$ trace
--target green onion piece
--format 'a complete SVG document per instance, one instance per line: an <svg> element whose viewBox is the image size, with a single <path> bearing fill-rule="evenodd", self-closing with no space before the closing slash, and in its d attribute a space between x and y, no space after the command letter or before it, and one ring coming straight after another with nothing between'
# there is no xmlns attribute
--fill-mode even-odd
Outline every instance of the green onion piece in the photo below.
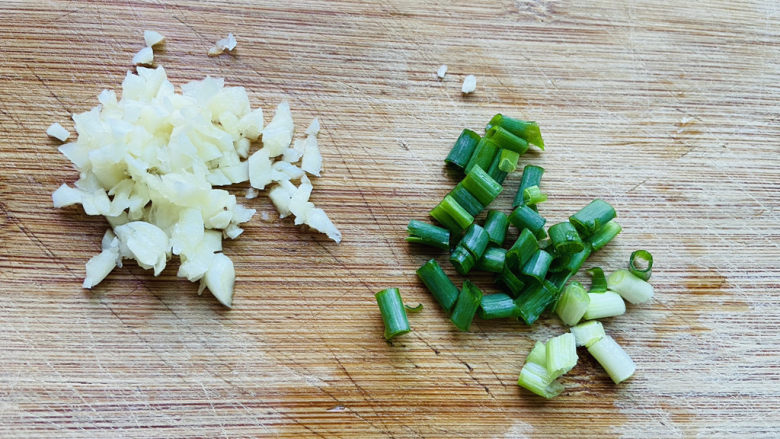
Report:
<svg viewBox="0 0 780 439"><path fill-rule="evenodd" d="M563 255L555 259L550 268L551 272L557 273L561 272L575 274L581 267L592 252L591 247L585 243L583 250L577 253L567 255Z"/></svg>
<svg viewBox="0 0 780 439"><path fill-rule="evenodd" d="M641 279L629 271L624 269L614 271L607 279L607 285L610 290L617 293L626 300L633 304L640 304L648 301L654 294L654 290L651 284Z"/></svg>
<svg viewBox="0 0 780 439"><path fill-rule="evenodd" d="M411 220L407 227L408 235L405 240L408 242L417 243L443 249L449 249L450 232L446 229L429 224L421 221Z"/></svg>
<svg viewBox="0 0 780 439"><path fill-rule="evenodd" d="M480 167L474 167L465 177L462 181L463 186L482 204L485 206L489 205L500 193L502 191L503 187L492 178Z"/></svg>
<svg viewBox="0 0 780 439"><path fill-rule="evenodd" d="M461 239L458 245L463 247L469 251L474 257L475 261L482 257L486 249L489 242L489 238L487 233L482 227L475 223L474 223L469 226L464 235Z"/></svg>
<svg viewBox="0 0 780 439"><path fill-rule="evenodd" d="M487 320L491 319L506 318L516 318L519 314L519 310L515 304L513 298L506 294L502 293L494 293L496 294L484 295L482 298L480 305L479 314L480 318Z"/></svg>
<svg viewBox="0 0 780 439"><path fill-rule="evenodd" d="M431 259L420 267L416 272L418 276L437 302L448 312L452 309L460 293L458 289L444 272L436 260Z"/></svg>
<svg viewBox="0 0 780 439"><path fill-rule="evenodd" d="M616 217L615 209L608 203L600 199L596 199L569 218L570 221L578 231L581 237L586 238L592 235L604 225Z"/></svg>
<svg viewBox="0 0 780 439"><path fill-rule="evenodd" d="M547 200L547 195L541 192L538 186L533 185L523 190L523 198L524 204L529 206L538 204Z"/></svg>
<svg viewBox="0 0 780 439"><path fill-rule="evenodd" d="M513 172L517 169L517 165L519 160L519 153L516 152L509 149L501 149L499 155L499 164L498 166L500 170L509 173Z"/></svg>
<svg viewBox="0 0 780 439"><path fill-rule="evenodd" d="M504 242L508 226L508 216L503 212L496 210L489 210L483 227L488 234L490 242L496 245L501 246Z"/></svg>
<svg viewBox="0 0 780 439"><path fill-rule="evenodd" d="M515 273L519 274L524 266L539 249L538 241L532 232L528 229L523 229L515 242L508 251L506 257L506 263L509 269Z"/></svg>
<svg viewBox="0 0 780 439"><path fill-rule="evenodd" d="M474 217L467 212L452 196L448 195L430 212L431 216L453 232L460 233L474 221Z"/></svg>
<svg viewBox="0 0 780 439"><path fill-rule="evenodd" d="M560 376L571 370L576 365L578 358L576 350L575 336L571 333L565 333L561 335L550 339L546 343L546 366L548 373L556 377Z"/></svg>
<svg viewBox="0 0 780 439"><path fill-rule="evenodd" d="M476 261L472 253L461 245L458 245L451 254L450 259L451 264L454 266L457 272L463 275L468 274L475 265Z"/></svg>
<svg viewBox="0 0 780 439"><path fill-rule="evenodd" d="M543 283L553 258L551 254L545 251L540 249L528 260L521 270L521 274L534 279L539 283Z"/></svg>
<svg viewBox="0 0 780 439"><path fill-rule="evenodd" d="M541 178L544 172L544 168L532 165L526 165L524 168L520 185L516 194L512 205L513 209L524 204L523 196L526 189L532 186L540 186Z"/></svg>
<svg viewBox="0 0 780 439"><path fill-rule="evenodd" d="M487 171L488 175L490 175L494 180L500 184L502 184L508 174L508 173L503 171L499 168L500 160L500 151L494 157Z"/></svg>
<svg viewBox="0 0 780 439"><path fill-rule="evenodd" d="M602 338L606 335L602 323L596 320L592 320L578 325L571 328L571 333L574 335L577 346L582 346L589 347L594 343Z"/></svg>
<svg viewBox="0 0 780 439"><path fill-rule="evenodd" d="M424 308L423 304L421 303L420 303L413 307L405 304L404 307L407 313L417 313L421 312Z"/></svg>
<svg viewBox="0 0 780 439"><path fill-rule="evenodd" d="M507 250L500 247L488 247L485 251L480 259L476 262L475 269L495 273L501 273L504 269Z"/></svg>
<svg viewBox="0 0 780 439"><path fill-rule="evenodd" d="M515 301L519 308L519 313L526 324L531 325L538 319L541 314L557 297L557 291L553 285L548 282L542 284L534 285L526 289Z"/></svg>
<svg viewBox="0 0 780 439"><path fill-rule="evenodd" d="M485 170L489 169L490 165L493 161L494 157L498 154L499 146L493 140L483 137L476 146L474 152L465 166L464 171L467 173L471 172L475 166L478 166Z"/></svg>
<svg viewBox="0 0 780 439"><path fill-rule="evenodd" d="M399 290L396 288L387 288L375 294L375 295L385 327L384 335L385 339L389 340L396 336L410 332L410 328Z"/></svg>
<svg viewBox="0 0 780 439"><path fill-rule="evenodd" d="M589 353L600 363L616 385L632 376L636 369L635 363L621 347L610 336L606 335L599 340L592 344L588 349Z"/></svg>
<svg viewBox="0 0 780 439"><path fill-rule="evenodd" d="M559 291L563 289L563 288L569 280L575 273L566 271L562 272L557 272L550 274L546 280L552 284Z"/></svg>
<svg viewBox="0 0 780 439"><path fill-rule="evenodd" d="M548 232L556 254L560 255L564 255L581 252L584 248L584 245L575 227L570 222L562 222L549 227Z"/></svg>
<svg viewBox="0 0 780 439"><path fill-rule="evenodd" d="M591 287L588 293L603 293L607 291L607 281L603 270L599 267L594 267L586 271L592 277Z"/></svg>
<svg viewBox="0 0 780 439"><path fill-rule="evenodd" d="M601 249L616 236L621 232L622 228L615 220L611 220L594 233L589 239L593 248L593 251L597 251Z"/></svg>
<svg viewBox="0 0 780 439"><path fill-rule="evenodd" d="M544 230L544 226L546 219L541 216L535 211L528 206L523 205L518 207L509 215L509 222L521 230L527 228L531 230L538 239L543 239L546 235Z"/></svg>
<svg viewBox="0 0 780 439"><path fill-rule="evenodd" d="M547 250L552 244L552 240L551 242L550 238L544 238L546 239L539 240L538 243L540 249ZM552 252L555 250L553 249L552 249L548 252Z"/></svg>
<svg viewBox="0 0 780 439"><path fill-rule="evenodd" d="M478 308L481 302L483 296L482 291L468 280L465 280L459 296L451 315L450 319L459 330L464 331L468 331Z"/></svg>
<svg viewBox="0 0 780 439"><path fill-rule="evenodd" d="M485 206L481 203L463 186L462 182L460 182L450 191L449 195L453 197L468 213L474 217L481 213Z"/></svg>
<svg viewBox="0 0 780 439"><path fill-rule="evenodd" d="M580 321L589 305L590 300L588 294L580 283L575 281L568 284L561 295L556 306L555 311L563 323L570 326L574 326Z"/></svg>
<svg viewBox="0 0 780 439"><path fill-rule="evenodd" d="M534 346L526 358L526 363L533 363L541 365L546 368L546 342L536 341Z"/></svg>
<svg viewBox="0 0 780 439"><path fill-rule="evenodd" d="M533 363L526 363L521 370L518 381L518 385L536 394L545 398L550 399L558 395L563 391L564 387L550 375L544 365Z"/></svg>
<svg viewBox="0 0 780 439"><path fill-rule="evenodd" d="M458 168L463 169L467 164L481 138L478 134L473 131L468 129L464 129L456 141L445 160L445 161Z"/></svg>
<svg viewBox="0 0 780 439"><path fill-rule="evenodd" d="M629 271L637 277L645 281L646 281L651 277L653 261L652 253L642 249L632 252L629 262Z"/></svg>
<svg viewBox="0 0 780 439"><path fill-rule="evenodd" d="M505 264L504 268L501 273L497 276L496 281L504 285L513 297L517 297L523 290L525 283L516 276Z"/></svg>
<svg viewBox="0 0 780 439"><path fill-rule="evenodd" d="M499 126L507 130L517 136L524 139L529 143L534 144L544 151L544 143L542 139L539 127L537 123L533 121L527 121L511 118L497 113L489 122L489 127Z"/></svg>
<svg viewBox="0 0 780 439"><path fill-rule="evenodd" d="M626 310L625 303L619 294L609 291L602 293L590 293L588 294L590 301L587 309L583 317L586 320L591 320L620 315L624 314Z"/></svg>
<svg viewBox="0 0 780 439"><path fill-rule="evenodd" d="M514 151L520 155L525 153L529 149L528 142L524 139L517 136L501 126L493 126L487 130L485 136L491 139L502 148Z"/></svg>

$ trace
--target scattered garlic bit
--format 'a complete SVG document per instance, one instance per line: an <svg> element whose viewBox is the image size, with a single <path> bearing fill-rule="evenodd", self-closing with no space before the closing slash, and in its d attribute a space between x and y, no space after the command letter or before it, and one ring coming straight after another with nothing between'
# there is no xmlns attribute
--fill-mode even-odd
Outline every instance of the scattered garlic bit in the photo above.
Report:
<svg viewBox="0 0 780 439"><path fill-rule="evenodd" d="M308 173L319 177L322 166L322 158L318 146L316 136L307 136L304 145L304 151L301 162L301 168Z"/></svg>
<svg viewBox="0 0 780 439"><path fill-rule="evenodd" d="M476 77L473 75L470 75L466 76L463 82L462 89L462 93L467 94L472 93L476 88Z"/></svg>
<svg viewBox="0 0 780 439"><path fill-rule="evenodd" d="M447 73L448 67L446 64L444 64L440 66L437 71L437 75L439 79L443 79Z"/></svg>
<svg viewBox="0 0 780 439"><path fill-rule="evenodd" d="M215 46L209 49L208 54L210 56L217 56L222 53L226 51L232 51L236 47L237 43L235 38L232 33L229 33L227 38L221 39L216 42Z"/></svg>
<svg viewBox="0 0 780 439"><path fill-rule="evenodd" d="M288 101L284 101L278 105L272 121L262 130L263 140L263 147L268 149L269 157L275 157L283 154L290 144L294 130L294 126Z"/></svg>
<svg viewBox="0 0 780 439"><path fill-rule="evenodd" d="M248 199L253 199L258 197L259 191L252 187L249 187L246 191L245 198Z"/></svg>
<svg viewBox="0 0 780 439"><path fill-rule="evenodd" d="M153 49L150 47L144 47L138 52L133 56L132 63L135 65L151 65L153 62Z"/></svg>
<svg viewBox="0 0 780 439"><path fill-rule="evenodd" d="M152 47L164 41L165 37L158 32L151 30L144 30L144 39L147 47Z"/></svg>
<svg viewBox="0 0 780 439"><path fill-rule="evenodd" d="M307 129L306 128L305 134L309 135L310 136L317 136L321 128L319 120L316 116L312 121Z"/></svg>
<svg viewBox="0 0 780 439"><path fill-rule="evenodd" d="M46 134L59 140L63 142L69 138L70 134L67 130L58 123L54 122L46 129Z"/></svg>

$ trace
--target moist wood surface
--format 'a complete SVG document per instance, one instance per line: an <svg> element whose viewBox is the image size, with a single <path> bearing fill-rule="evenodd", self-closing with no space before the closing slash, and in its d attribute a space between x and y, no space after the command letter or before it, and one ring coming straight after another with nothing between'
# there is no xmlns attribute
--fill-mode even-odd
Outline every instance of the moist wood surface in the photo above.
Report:
<svg viewBox="0 0 780 439"><path fill-rule="evenodd" d="M448 437L780 437L780 209L780 104L780 26L776 1L635 2L542 0L485 2L350 1L210 2L3 2L0 21L0 437ZM105 223L74 208L52 209L50 192L78 175L43 131L56 120L72 131L71 113L90 110L102 88L118 88L135 52L143 46L142 30L158 29L168 40L154 55L176 85L211 74L247 88L253 104L270 114L281 99L289 99L299 129L320 116L325 173L315 181L314 201L327 211L345 235L341 246L280 220L265 196L245 203L271 216L265 223L257 216L238 240L226 244L225 252L235 261L238 278L232 311L177 277L175 262L157 278L133 265L115 271L92 292L81 289L85 261L98 250ZM515 386L519 370L533 342L565 331L556 318L545 318L531 328L510 321L476 322L471 333L458 333L415 278L414 270L433 254L404 243L406 221L421 218L457 181L441 161L462 128L480 129L497 112L539 121L548 151L528 153L522 161L546 167L543 188L550 198L540 209L552 225L597 196L616 206L624 233L585 265L622 269L631 251L643 247L655 255L655 299L603 323L639 365L635 377L617 388L584 350L576 368L562 379L566 389L556 400L545 402ZM373 293L388 286L399 286L407 303L424 303L424 312L410 316L413 332L386 344ZM231 31L239 42L234 54L208 59L207 48ZM494 207L507 210L520 176L512 174ZM477 91L462 97L459 87L466 74L477 75ZM450 67L443 82L434 74L441 63ZM489 277L475 277L479 285L492 292Z"/></svg>

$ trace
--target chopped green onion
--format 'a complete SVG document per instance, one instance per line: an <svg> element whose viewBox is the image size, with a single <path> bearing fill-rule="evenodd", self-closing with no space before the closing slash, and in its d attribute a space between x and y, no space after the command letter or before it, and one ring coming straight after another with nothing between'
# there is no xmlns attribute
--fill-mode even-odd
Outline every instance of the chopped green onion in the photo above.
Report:
<svg viewBox="0 0 780 439"><path fill-rule="evenodd" d="M521 274L534 279L539 283L543 283L553 258L551 254L545 251L540 249L528 260L521 270Z"/></svg>
<svg viewBox="0 0 780 439"><path fill-rule="evenodd" d="M595 232L589 239L593 248L593 251L597 251L601 249L616 236L621 232L622 228L615 220L611 220Z"/></svg>
<svg viewBox="0 0 780 439"><path fill-rule="evenodd" d="M420 303L413 307L408 305L404 305L404 307L407 313L417 313L421 312L424 308L423 304L421 303Z"/></svg>
<svg viewBox="0 0 780 439"><path fill-rule="evenodd" d="M522 291L526 284L516 276L505 264L504 268L501 273L497 276L496 281L504 285L509 291L513 297L517 297Z"/></svg>
<svg viewBox="0 0 780 439"><path fill-rule="evenodd" d="M497 210L489 210L483 227L488 234L490 242L496 245L501 246L504 242L508 225L508 216L502 212Z"/></svg>
<svg viewBox="0 0 780 439"><path fill-rule="evenodd" d="M532 186L540 186L541 178L544 172L544 168L532 165L526 165L524 168L520 184L512 205L513 209L524 204L523 198L525 189L526 189Z"/></svg>
<svg viewBox="0 0 780 439"><path fill-rule="evenodd" d="M421 221L411 220L407 227L408 235L406 239L407 242L417 243L443 249L449 249L449 244L450 232L446 229L429 224Z"/></svg>
<svg viewBox="0 0 780 439"><path fill-rule="evenodd" d="M549 270L555 273L561 272L575 274L579 270L591 253L591 247L585 243L582 251L573 254L563 255L555 259Z"/></svg>
<svg viewBox="0 0 780 439"><path fill-rule="evenodd" d="M538 242L533 233L528 229L523 229L515 242L508 251L506 257L506 263L509 269L519 274L524 266L539 249Z"/></svg>
<svg viewBox="0 0 780 439"><path fill-rule="evenodd" d="M560 271L562 272L557 272L550 274L546 280L552 284L557 290L561 291L571 277L573 277L575 273L570 272L566 271ZM549 271L552 272L552 269Z"/></svg>
<svg viewBox="0 0 780 439"><path fill-rule="evenodd" d="M458 273L464 275L468 274L475 265L476 261L472 253L461 245L458 245L450 256L450 261Z"/></svg>
<svg viewBox="0 0 780 439"><path fill-rule="evenodd" d="M588 293L603 293L607 291L607 281L604 273L601 267L594 267L586 271L592 278L591 287Z"/></svg>
<svg viewBox="0 0 780 439"><path fill-rule="evenodd" d="M505 148L500 150L499 157L500 155L498 166L500 170L509 173L514 172L517 168L517 164L519 160L519 153Z"/></svg>
<svg viewBox="0 0 780 439"><path fill-rule="evenodd" d="M513 134L501 126L493 126L487 130L485 136L489 138L499 145L502 148L517 152L519 154L524 154L529 148L528 143L526 140Z"/></svg>
<svg viewBox="0 0 780 439"><path fill-rule="evenodd" d="M653 261L652 253L642 249L632 252L629 262L629 271L637 277L645 281L646 281L651 277Z"/></svg>
<svg viewBox="0 0 780 439"><path fill-rule="evenodd" d="M499 194L502 190L504 188L491 177L480 167L475 167L469 172L462 181L463 186L482 204L485 206L489 205Z"/></svg>
<svg viewBox="0 0 780 439"><path fill-rule="evenodd" d="M588 294L590 301L587 309L583 317L586 320L590 320L621 315L625 313L626 309L624 301L619 294L609 291L602 293L590 293Z"/></svg>
<svg viewBox="0 0 780 439"><path fill-rule="evenodd" d="M547 200L547 195L541 192L538 186L531 186L523 190L523 196L524 204L529 206L536 205Z"/></svg>
<svg viewBox="0 0 780 439"><path fill-rule="evenodd" d="M462 182L459 182L452 190L449 194L451 196L471 215L475 217L486 207L481 203L463 186Z"/></svg>
<svg viewBox="0 0 780 439"><path fill-rule="evenodd" d="M541 314L557 297L558 290L549 282L545 282L541 284L529 286L515 301L519 308L519 313L526 324L531 325L538 319Z"/></svg>
<svg viewBox="0 0 780 439"><path fill-rule="evenodd" d="M600 363L616 385L632 376L636 369L635 363L622 348L609 335L604 335L601 339L592 344L588 349L589 353Z"/></svg>
<svg viewBox="0 0 780 439"><path fill-rule="evenodd" d="M488 175L490 175L497 183L502 184L508 174L508 173L503 171L499 168L500 160L500 151L494 157L487 171Z"/></svg>
<svg viewBox="0 0 780 439"><path fill-rule="evenodd" d="M592 320L578 325L571 328L571 333L574 335L577 346L581 346L590 347L591 345L605 336L605 332L602 323L596 320Z"/></svg>
<svg viewBox="0 0 780 439"><path fill-rule="evenodd" d="M431 259L419 268L416 272L418 276L437 302L448 312L452 309L460 293L458 289L444 272L436 260Z"/></svg>
<svg viewBox="0 0 780 439"><path fill-rule="evenodd" d="M549 235L556 254L560 255L564 255L581 252L584 248L584 245L575 227L570 222L563 222L551 226L548 230Z"/></svg>
<svg viewBox="0 0 780 439"><path fill-rule="evenodd" d="M509 222L521 230L527 228L531 230L538 239L543 239L546 235L544 230L544 226L546 219L541 216L535 211L528 206L524 205L518 207L509 215Z"/></svg>
<svg viewBox="0 0 780 439"><path fill-rule="evenodd" d="M481 258L486 249L489 242L489 238L487 233L484 228L475 223L474 223L469 226L464 235L459 242L459 246L462 246L468 250L474 257L475 261Z"/></svg>
<svg viewBox="0 0 780 439"><path fill-rule="evenodd" d="M475 166L478 166L485 170L489 169L490 165L497 154L500 147L493 140L483 137L479 142L464 169L466 173L471 172Z"/></svg>
<svg viewBox="0 0 780 439"><path fill-rule="evenodd" d="M564 388L553 376L547 372L546 366L535 363L526 363L521 370L518 381L518 385L536 394L545 398L550 399L560 394Z"/></svg>
<svg viewBox="0 0 780 439"><path fill-rule="evenodd" d="M636 276L627 270L622 269L614 271L607 279L607 284L609 289L617 293L632 304L638 304L646 302L653 297L654 293L652 285Z"/></svg>
<svg viewBox="0 0 780 439"><path fill-rule="evenodd" d="M468 280L465 280L459 296L450 318L457 328L462 331L468 331L478 308L481 302L483 294L481 290Z"/></svg>
<svg viewBox="0 0 780 439"><path fill-rule="evenodd" d="M552 245L552 241L548 238L544 238L544 239L538 241L539 248L545 250L546 250ZM550 252L554 251L554 249L550 251Z"/></svg>
<svg viewBox="0 0 780 439"><path fill-rule="evenodd" d="M399 290L396 288L387 288L375 294L375 295L385 327L384 335L385 339L389 340L398 335L401 335L409 332L410 328Z"/></svg>
<svg viewBox="0 0 780 439"><path fill-rule="evenodd" d="M588 294L579 282L571 282L564 290L556 306L555 311L563 323L570 326L574 326L580 321L589 305L590 300Z"/></svg>
<svg viewBox="0 0 780 439"><path fill-rule="evenodd" d="M468 129L464 129L456 141L445 160L445 162L452 164L458 168L463 169L468 162L481 138L478 134L473 131Z"/></svg>
<svg viewBox="0 0 780 439"><path fill-rule="evenodd" d="M452 196L448 195L430 212L431 216L451 231L460 233L474 221L474 217L467 212Z"/></svg>
<svg viewBox="0 0 780 439"><path fill-rule="evenodd" d="M608 203L600 199L596 199L569 218L570 222L575 226L581 237L586 238L592 235L604 225L616 217L615 209Z"/></svg>
<svg viewBox="0 0 780 439"><path fill-rule="evenodd" d="M569 371L576 365L578 358L576 350L575 336L571 333L566 333L550 339L546 342L546 367L548 372L553 376L557 377L562 375Z"/></svg>
<svg viewBox="0 0 780 439"><path fill-rule="evenodd" d="M515 304L513 298L506 294L502 293L494 293L496 294L484 295L482 298L480 305L479 314L480 318L487 320L491 319L506 318L517 318L519 310Z"/></svg>
<svg viewBox="0 0 780 439"><path fill-rule="evenodd" d="M489 128L500 126L513 134L525 140L529 143L534 144L544 151L544 144L538 124L533 121L527 121L511 118L497 113L489 122Z"/></svg>
<svg viewBox="0 0 780 439"><path fill-rule="evenodd" d="M533 363L541 365L546 367L546 342L536 341L534 346L526 358L526 363Z"/></svg>
<svg viewBox="0 0 780 439"><path fill-rule="evenodd" d="M500 247L488 247L485 251L480 259L476 262L475 268L479 270L495 273L501 273L504 269L507 250Z"/></svg>

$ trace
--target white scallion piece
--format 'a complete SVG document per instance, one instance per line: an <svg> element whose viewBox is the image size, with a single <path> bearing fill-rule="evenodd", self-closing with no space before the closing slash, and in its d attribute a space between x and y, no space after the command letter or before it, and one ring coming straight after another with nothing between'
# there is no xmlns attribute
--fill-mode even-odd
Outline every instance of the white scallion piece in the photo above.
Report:
<svg viewBox="0 0 780 439"><path fill-rule="evenodd" d="M462 86L462 93L467 94L469 94L476 90L476 77L473 75L467 75L464 79Z"/></svg>
<svg viewBox="0 0 780 439"><path fill-rule="evenodd" d="M58 123L54 122L46 129L46 134L63 142L69 138L70 134L67 130Z"/></svg>
<svg viewBox="0 0 780 439"><path fill-rule="evenodd" d="M605 335L599 340L592 344L588 349L589 353L599 362L613 381L617 384L627 379L633 375L636 369L635 363L633 361L617 342L609 336Z"/></svg>
<svg viewBox="0 0 780 439"><path fill-rule="evenodd" d="M590 293L588 294L590 302L586 311L583 317L586 320L598 319L608 317L616 316L624 314L626 310L625 303L619 294L610 291L603 293Z"/></svg>
<svg viewBox="0 0 780 439"><path fill-rule="evenodd" d="M576 345L581 346L590 347L591 345L606 335L602 325L600 321L593 320L578 325L571 328L571 332L575 338Z"/></svg>
<svg viewBox="0 0 780 439"><path fill-rule="evenodd" d="M566 333L559 336L552 338L546 342L546 367L548 372L556 378L572 369L576 365L578 358L576 351L576 344L574 335L571 333Z"/></svg>
<svg viewBox="0 0 780 439"><path fill-rule="evenodd" d="M621 269L614 272L608 276L607 281L608 289L617 293L626 300L633 304L638 304L645 303L653 297L654 293L652 285L636 276L626 269Z"/></svg>
<svg viewBox="0 0 780 439"><path fill-rule="evenodd" d="M555 311L563 323L570 326L576 325L585 313L590 302L588 294L579 282L573 281L567 285L558 302Z"/></svg>

